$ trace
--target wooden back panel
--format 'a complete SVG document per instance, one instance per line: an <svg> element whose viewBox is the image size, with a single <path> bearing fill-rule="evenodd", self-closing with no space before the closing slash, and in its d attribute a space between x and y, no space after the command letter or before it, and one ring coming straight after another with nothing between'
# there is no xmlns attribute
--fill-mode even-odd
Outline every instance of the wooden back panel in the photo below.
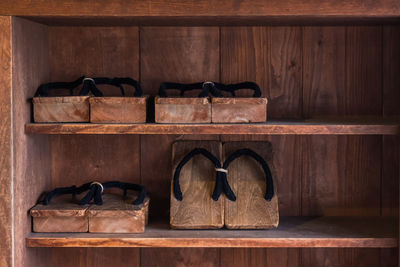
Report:
<svg viewBox="0 0 400 267"><path fill-rule="evenodd" d="M83 74L101 76L130 76L141 80L145 92L153 96L157 93L159 82L168 80L182 82L209 80L228 82L255 80L263 90L263 95L269 98L268 113L270 118L305 118L323 115L399 115L400 111L397 104L399 81L397 73L399 69L399 27L390 26L362 27L336 26L304 27L48 27L25 21L25 29L15 36L28 37L30 31L37 36L39 45L31 46L29 55L41 54L46 46L47 30L49 35L49 55L49 65L43 64L43 71L35 72L30 79L16 79L27 86L15 87L15 99L22 101L31 96L39 83L45 81L70 80ZM398 207L398 150L398 140L392 137L370 136L339 137L335 136L278 136L272 137L209 136L201 138L223 140L272 140L278 176L286 178L285 182L278 181L281 215L349 215L353 212L372 215L395 214ZM32 261L40 259L40 254L49 253L47 259L54 265L62 263L66 266L88 261L98 266L105 266L111 258L116 266L123 266L123 259L115 260L106 249L50 249L26 250L22 240L30 230L29 221L24 211L33 205L39 192L46 189L98 179L102 181L113 179L142 183L147 186L151 197L150 218L168 219L171 143L177 139L199 139L199 136L51 136L49 153L45 136L25 137L19 129L17 138L28 147L19 146L19 155L34 155L43 159L43 166L18 170L17 181L20 189L34 177L40 181L23 201L18 201L14 204L21 209L17 221L22 231L15 236L17 251ZM121 249L112 249L112 254L130 258L130 262L148 266L158 265L166 260L153 255L174 255L172 262L178 257L189 265L198 265L205 257L220 258L222 263L244 266L262 266L266 261L272 266L290 265L299 266L302 258L304 264L322 266L325 258L344 266L354 266L357 261L371 265L381 261L383 267L396 260L396 253L390 250L322 249L312 250L284 249L270 250L256 249L212 250L158 249ZM27 105L23 118L17 117L21 125L30 119ZM206 260L208 266L216 266L220 261ZM51 180L38 178L48 176L51 167ZM36 67L40 59L34 59L32 64ZM93 256L101 254L104 262ZM25 66L23 62L18 62L17 67ZM45 155L50 155L50 160L44 160ZM23 43L25 39L18 39L18 43ZM15 199L23 199L18 193ZM17 47L18 51L29 48ZM24 158L24 162L34 161ZM17 73L30 73L22 70Z"/></svg>

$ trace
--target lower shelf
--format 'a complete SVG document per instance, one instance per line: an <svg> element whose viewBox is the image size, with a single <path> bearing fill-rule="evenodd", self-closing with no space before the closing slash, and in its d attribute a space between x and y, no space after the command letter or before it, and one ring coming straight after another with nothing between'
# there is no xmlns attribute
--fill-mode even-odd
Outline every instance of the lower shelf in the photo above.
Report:
<svg viewBox="0 0 400 267"><path fill-rule="evenodd" d="M269 230L229 230L225 229L217 230L171 230L167 223L155 223L148 225L144 234L101 234L79 233L32 233L26 239L26 247L328 247L389 248L398 246L397 229L395 218L379 217L281 217L280 224L277 229Z"/></svg>

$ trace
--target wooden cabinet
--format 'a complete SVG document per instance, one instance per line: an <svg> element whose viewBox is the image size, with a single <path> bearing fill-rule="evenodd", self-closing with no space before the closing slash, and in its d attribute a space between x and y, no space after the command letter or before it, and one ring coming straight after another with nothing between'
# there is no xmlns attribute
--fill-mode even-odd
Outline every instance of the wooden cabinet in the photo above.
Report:
<svg viewBox="0 0 400 267"><path fill-rule="evenodd" d="M182 1L80 1L65 0L62 4L49 1L4 0L0 4L0 97L0 249L0 266L191 266L399 266L399 222L400 46L400 6L397 0L365 1L358 0L324 1ZM140 80L145 94L156 96L161 81L192 82L202 81L237 82L248 80L257 82L268 99L268 122L251 124L90 124L86 123L44 124L32 123L30 99L40 83L72 80L84 74L88 76L128 76ZM217 230L197 231L170 230L168 224L171 166L171 144L176 140L269 140L274 147L281 222L279 229L262 231ZM95 179L100 181L113 180L141 183L146 186L151 197L149 225L144 234L32 234L28 211L35 203L41 192L56 187L82 183Z"/></svg>

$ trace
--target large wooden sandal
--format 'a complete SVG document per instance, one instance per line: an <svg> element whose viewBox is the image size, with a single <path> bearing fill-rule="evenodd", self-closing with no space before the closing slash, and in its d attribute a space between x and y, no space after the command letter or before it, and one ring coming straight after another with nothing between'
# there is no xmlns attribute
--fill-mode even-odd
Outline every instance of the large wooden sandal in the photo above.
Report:
<svg viewBox="0 0 400 267"><path fill-rule="evenodd" d="M224 163L223 168L227 170L227 179L236 197L236 201L226 200L224 209L225 215L225 227L232 229L263 229L274 228L278 226L279 220L278 200L276 186L274 179L273 156L272 145L268 142L228 142L223 144L223 155Z"/></svg>
<svg viewBox="0 0 400 267"><path fill-rule="evenodd" d="M216 182L216 168L221 167L219 163L222 151L222 143L215 141L178 141L173 144L172 149L172 171L171 192L170 219L170 227L177 229L209 229L222 228L224 225L224 197L219 198L219 194L215 194Z"/></svg>

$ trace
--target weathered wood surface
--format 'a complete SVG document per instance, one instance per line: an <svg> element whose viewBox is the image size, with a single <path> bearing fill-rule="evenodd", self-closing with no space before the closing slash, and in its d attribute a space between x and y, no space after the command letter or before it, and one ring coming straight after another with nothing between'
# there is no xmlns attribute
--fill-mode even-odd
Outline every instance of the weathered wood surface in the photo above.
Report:
<svg viewBox="0 0 400 267"><path fill-rule="evenodd" d="M167 98L155 97L155 122L158 123L211 123L211 104L209 98Z"/></svg>
<svg viewBox="0 0 400 267"><path fill-rule="evenodd" d="M397 135L400 131L399 125L391 123L383 123L343 122L315 122L311 121L268 121L267 123L245 124L156 124L152 123L140 124L43 124L30 123L25 125L25 132L29 134L128 134L165 134L169 135L178 134L226 134L245 135L249 134L256 135L264 135L268 134L273 135Z"/></svg>
<svg viewBox="0 0 400 267"><path fill-rule="evenodd" d="M33 207L29 212L33 219L33 231L38 233L43 232L54 232L52 233L61 232L88 232L88 224L89 224L87 212L89 205L81 206L69 196L63 196L59 197L54 197L48 205L38 204Z"/></svg>
<svg viewBox="0 0 400 267"><path fill-rule="evenodd" d="M97 123L146 123L146 109L147 97L89 97L90 109L90 122Z"/></svg>
<svg viewBox="0 0 400 267"><path fill-rule="evenodd" d="M109 194L103 194L103 205L91 205L88 210L89 226L89 233L144 233L147 222L149 203L149 199L147 197L142 205L132 205L134 197L128 197L124 200L121 195Z"/></svg>
<svg viewBox="0 0 400 267"><path fill-rule="evenodd" d="M13 112L12 123L13 131L12 135L13 143L13 190L8 192L13 192L13 205L14 209L13 218L13 232L14 266L31 266L49 265L49 250L31 251L25 247L24 239L32 230L32 223L28 211L36 203L38 195L51 187L50 164L51 166L48 137L29 137L20 130L24 124L31 122L32 118L32 105L28 99L32 98L38 86L49 81L48 69L49 55L48 31L47 27L24 19L13 17L12 22L12 92L12 108ZM37 179L32 177L41 177Z"/></svg>
<svg viewBox="0 0 400 267"><path fill-rule="evenodd" d="M0 243L0 266L12 266L13 244L12 238L13 234L13 215L14 211L12 208L13 194L12 190L13 176L13 148L12 135L13 131L12 118L12 97L13 93L12 88L12 26L12 21L11 17L4 16L0 16L0 46L2 50L0 54L0 117L1 115L0 125L0 182L2 189L0 192Z"/></svg>
<svg viewBox="0 0 400 267"><path fill-rule="evenodd" d="M89 96L68 96L66 97L33 97L33 107L34 121L37 122L89 122Z"/></svg>
<svg viewBox="0 0 400 267"><path fill-rule="evenodd" d="M357 0L324 1L312 0L305 2L300 0L284 1L275 1L267 2L260 0L253 1L247 0L239 2L230 0L225 0L219 1L215 0L209 1L204 0L192 2L173 2L165 0L159 1L151 0L139 2L127 2L122 0L104 1L99 2L92 0L82 2L70 0L65 1L61 4L50 1L46 1L37 3L26 0L3 0L0 6L0 13L6 15L41 16L45 15L52 16L93 17L99 16L146 17L146 16L155 17L159 16L167 18L182 17L190 18L203 17L208 19L213 18L230 18L236 21L240 18L260 18L264 19L278 16L281 20L292 16L304 16L309 19L314 19L323 16L340 19L357 16L365 17L398 16L400 13L400 8L399 3L395 0L384 0L368 2Z"/></svg>
<svg viewBox="0 0 400 267"><path fill-rule="evenodd" d="M235 123L258 122L265 122L267 119L267 98L211 98L212 108L212 117L211 121L214 123Z"/></svg>
<svg viewBox="0 0 400 267"><path fill-rule="evenodd" d="M227 176L229 184L236 196L236 201L225 200L225 207L224 211L225 217L225 226L230 229L263 229L276 228L279 223L278 196L277 191L276 174L273 163L273 149L270 142L253 142L228 142L223 144L223 162L230 155L239 149L249 148L261 156L267 163L271 171L274 183L274 196L270 202L266 201L264 197L266 188L266 176L260 164L252 158L248 156L242 156L236 159L229 165Z"/></svg>
<svg viewBox="0 0 400 267"><path fill-rule="evenodd" d="M27 237L26 242L28 247L144 247L332 247L357 247L361 248L370 247L397 247L396 224L395 219L390 217L283 217L278 228L269 230L171 230L167 223L150 222L143 234L96 234L88 233L66 234L40 234L34 233Z"/></svg>
<svg viewBox="0 0 400 267"><path fill-rule="evenodd" d="M222 143L214 141L176 141L172 147L172 156L171 191L170 214L170 227L177 229L203 229L222 228L224 224L224 198L222 194L218 201L214 201L211 197L214 189L216 176L215 165L209 159L202 155L197 155L184 165L180 174L179 181L183 197L183 201L178 201L175 197L173 191L173 177L177 166L185 156L195 148L204 148L220 159L222 151Z"/></svg>

